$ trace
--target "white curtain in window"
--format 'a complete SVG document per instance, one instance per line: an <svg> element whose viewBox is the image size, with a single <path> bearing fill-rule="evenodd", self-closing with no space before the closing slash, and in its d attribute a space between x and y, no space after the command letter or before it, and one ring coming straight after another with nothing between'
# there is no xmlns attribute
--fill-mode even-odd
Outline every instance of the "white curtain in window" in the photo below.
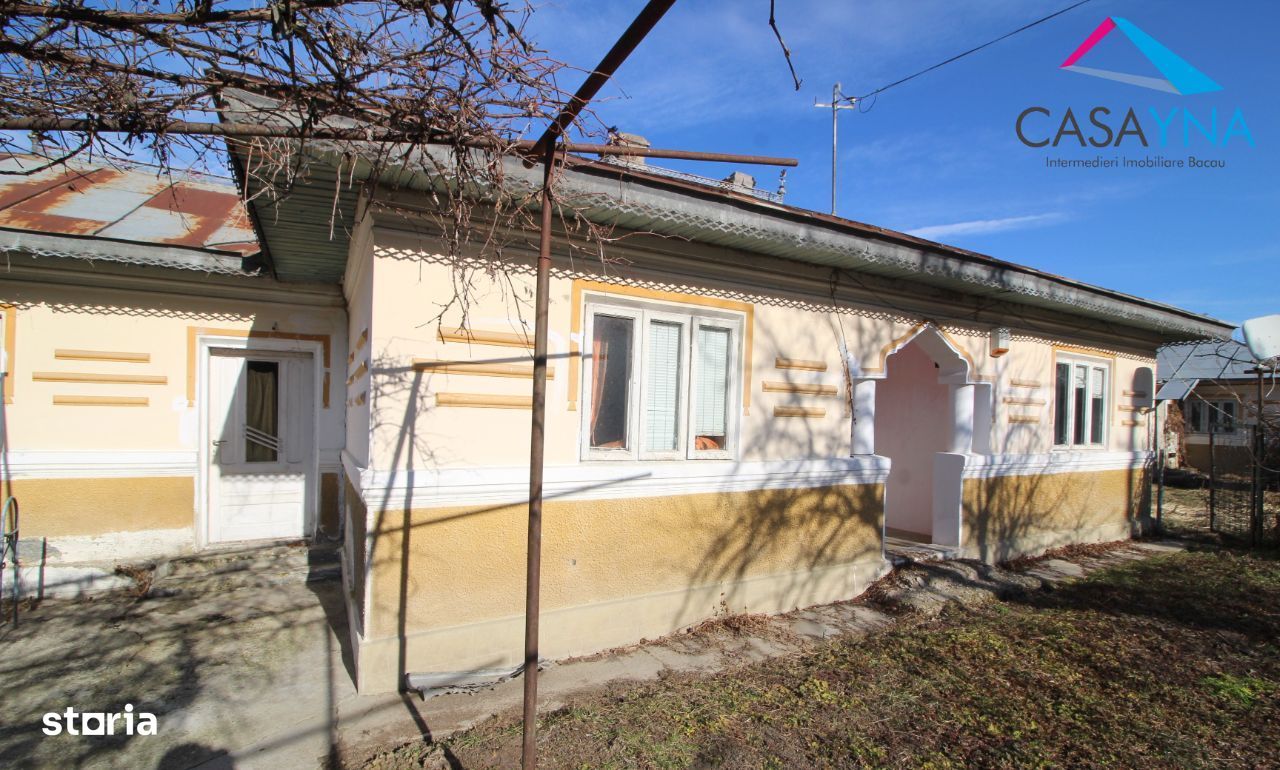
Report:
<svg viewBox="0 0 1280 770"><path fill-rule="evenodd" d="M695 348L698 356L694 373L694 396L695 413L694 432L696 436L724 437L727 431L728 375L730 348L730 330L721 328L698 326Z"/></svg>
<svg viewBox="0 0 1280 770"><path fill-rule="evenodd" d="M647 451L672 451L678 449L680 362L681 324L662 321L652 321L649 326L645 403L645 447Z"/></svg>

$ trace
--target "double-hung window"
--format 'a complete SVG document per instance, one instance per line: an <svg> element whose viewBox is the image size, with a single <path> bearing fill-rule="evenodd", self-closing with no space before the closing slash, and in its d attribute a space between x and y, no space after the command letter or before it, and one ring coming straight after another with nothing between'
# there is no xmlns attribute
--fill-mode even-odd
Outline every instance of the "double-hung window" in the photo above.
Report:
<svg viewBox="0 0 1280 770"><path fill-rule="evenodd" d="M1194 396L1187 400L1186 416L1187 430L1192 433L1202 433L1229 434L1235 432L1236 412L1236 402L1229 400L1212 400L1206 401Z"/></svg>
<svg viewBox="0 0 1280 770"><path fill-rule="evenodd" d="M680 306L618 302L587 303L587 325L583 348L583 409L582 452L585 459L608 460L660 460L732 458L736 450L736 398L741 389L741 316L684 311Z"/></svg>
<svg viewBox="0 0 1280 770"><path fill-rule="evenodd" d="M1102 446L1106 445L1110 387L1110 365L1105 361L1081 357L1058 355L1055 368L1054 413L1054 446Z"/></svg>

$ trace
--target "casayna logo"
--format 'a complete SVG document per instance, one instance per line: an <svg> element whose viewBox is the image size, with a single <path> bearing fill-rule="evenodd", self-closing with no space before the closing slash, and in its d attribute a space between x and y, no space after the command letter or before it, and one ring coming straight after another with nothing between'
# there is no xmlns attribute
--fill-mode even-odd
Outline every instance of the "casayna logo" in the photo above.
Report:
<svg viewBox="0 0 1280 770"><path fill-rule="evenodd" d="M1189 107L1173 107L1165 112L1153 107L1142 109L1132 106L1113 108L1104 106L1056 111L1044 106L1031 106L1022 111L1016 119L1015 131L1022 144L1032 148L1059 147L1063 142L1083 148L1121 147L1126 139L1143 147L1189 147L1206 144L1216 148L1226 148L1233 137L1252 147L1255 143L1240 107L1220 113L1216 105L1193 113ZM1059 69L1181 96L1187 96L1222 91L1222 86L1129 21L1119 17L1108 17L1061 63ZM1083 66L1079 63L1104 38L1117 29L1156 68L1161 78Z"/></svg>
<svg viewBox="0 0 1280 770"><path fill-rule="evenodd" d="M1221 86L1128 20L1117 17L1107 17L1059 67L1062 69L1151 89L1183 95L1196 94L1222 90ZM1155 67L1163 77L1157 78L1082 66L1076 63L1096 46L1101 40L1116 29L1120 30L1124 35Z"/></svg>

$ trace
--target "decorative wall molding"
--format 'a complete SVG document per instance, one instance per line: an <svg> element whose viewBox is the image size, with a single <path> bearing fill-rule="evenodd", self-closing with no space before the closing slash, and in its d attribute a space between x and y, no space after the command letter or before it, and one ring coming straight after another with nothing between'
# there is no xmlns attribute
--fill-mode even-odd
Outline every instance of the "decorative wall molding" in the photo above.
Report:
<svg viewBox="0 0 1280 770"><path fill-rule="evenodd" d="M450 393L442 392L435 394L437 406L442 407L522 409L530 409L532 405L532 396L517 396L468 393Z"/></svg>
<svg viewBox="0 0 1280 770"><path fill-rule="evenodd" d="M469 329L458 329L450 331L439 329L438 334L438 340L445 342L513 347L533 350L534 342L532 336L515 332Z"/></svg>
<svg viewBox="0 0 1280 770"><path fill-rule="evenodd" d="M55 349L53 358L63 360L83 360L140 363L149 363L151 359L150 353L110 351L101 351L70 349Z"/></svg>
<svg viewBox="0 0 1280 770"><path fill-rule="evenodd" d="M16 479L98 478L195 476L197 472L197 451L124 451L108 450L86 451L38 450L16 450L6 453L6 473Z"/></svg>
<svg viewBox="0 0 1280 770"><path fill-rule="evenodd" d="M774 392L824 396L835 396L838 391L836 386L824 384L762 381L762 392Z"/></svg>
<svg viewBox="0 0 1280 770"><path fill-rule="evenodd" d="M782 370L790 370L827 371L828 365L823 361L796 359L781 357L775 357L775 368Z"/></svg>
<svg viewBox="0 0 1280 770"><path fill-rule="evenodd" d="M414 358L411 365L415 371L420 371L459 375L468 375L533 379L533 364L498 363L475 361L443 360ZM546 375L548 380L552 380L556 377L554 368L548 366Z"/></svg>
<svg viewBox="0 0 1280 770"><path fill-rule="evenodd" d="M821 418L826 416L826 408L816 407L788 406L774 406L773 413L774 417L788 417Z"/></svg>
<svg viewBox="0 0 1280 770"><path fill-rule="evenodd" d="M149 407L149 397L141 397L109 396L87 395L53 395L52 400L53 405L66 406L100 406L123 407Z"/></svg>
<svg viewBox="0 0 1280 770"><path fill-rule="evenodd" d="M31 377L33 381L47 382L66 382L108 384L153 384L162 385L167 384L168 380L167 376L161 375L61 372L37 371L32 373Z"/></svg>
<svg viewBox="0 0 1280 770"><path fill-rule="evenodd" d="M798 489L839 485L882 484L888 478L890 459L877 456L758 462L707 460L663 462L600 462L546 467L544 477L545 500L598 500L679 496L696 494L742 492L771 489ZM430 508L452 506L518 504L528 500L528 470L525 466L436 470L382 471L359 467L349 452L342 455L346 475L371 509Z"/></svg>

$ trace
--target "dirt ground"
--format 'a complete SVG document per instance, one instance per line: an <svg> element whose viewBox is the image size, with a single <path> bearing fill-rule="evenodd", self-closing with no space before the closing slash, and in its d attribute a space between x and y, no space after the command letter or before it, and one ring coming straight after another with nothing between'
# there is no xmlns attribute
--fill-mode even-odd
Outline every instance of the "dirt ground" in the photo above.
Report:
<svg viewBox="0 0 1280 770"><path fill-rule="evenodd" d="M156 580L148 599L122 593L75 601L49 601L20 613L19 624L0 627L0 684L4 711L0 721L0 767L117 768L314 768L326 762L332 747L334 702L354 692L340 643L346 635L339 580L309 582L304 551L300 570L297 549L268 552L210 575L198 569ZM157 735L45 736L43 715L53 711L125 713L127 704L158 717Z"/></svg>
<svg viewBox="0 0 1280 770"><path fill-rule="evenodd" d="M1096 548L1003 570L975 567L962 575L952 565L915 565L897 573L875 588L870 599L899 618L893 625L864 637L835 636L790 656L751 663L718 673L676 673L647 683L616 684L572 698L540 718L540 765L554 768L689 767L776 768L807 767L1280 767L1280 563L1271 552L1248 553L1219 549L1131 558L1128 546L1107 552ZM512 711L436 744L414 743L374 758L370 768L447 767L459 768L518 767L520 736L519 713ZM1109 561L1112 566L1070 583L1026 582L1047 569L1083 575L1089 562ZM989 594L1002 594L998 601L968 602L964 593Z"/></svg>

